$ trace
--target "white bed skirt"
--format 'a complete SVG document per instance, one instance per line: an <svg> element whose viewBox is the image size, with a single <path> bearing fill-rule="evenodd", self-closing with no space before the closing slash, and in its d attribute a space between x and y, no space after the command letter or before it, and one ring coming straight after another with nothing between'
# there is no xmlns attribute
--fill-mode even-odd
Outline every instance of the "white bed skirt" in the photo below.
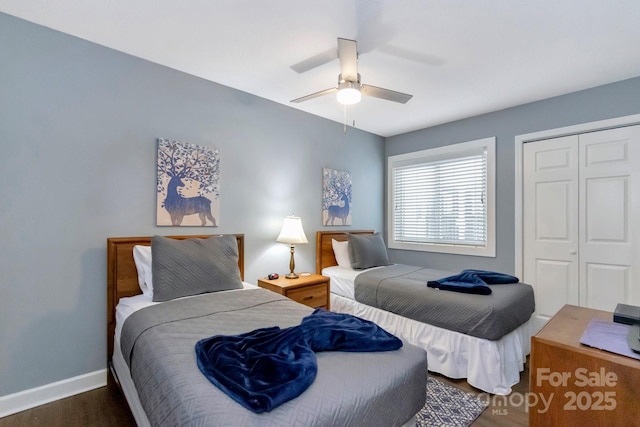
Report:
<svg viewBox="0 0 640 427"><path fill-rule="evenodd" d="M119 342L117 339L114 344L114 353L112 359L112 364L117 376L122 390L129 405L130 409L138 427L150 427L150 423L140 401L127 364L121 352Z"/></svg>
<svg viewBox="0 0 640 427"><path fill-rule="evenodd" d="M511 386L520 382L520 373L524 368L526 357L530 353L531 319L499 340L492 341L475 337L429 325L378 309L332 293L331 298L331 310L355 315L373 321L391 333L412 344L427 350L428 370L452 378L466 378L469 384L483 391L494 394L507 395L511 393Z"/></svg>

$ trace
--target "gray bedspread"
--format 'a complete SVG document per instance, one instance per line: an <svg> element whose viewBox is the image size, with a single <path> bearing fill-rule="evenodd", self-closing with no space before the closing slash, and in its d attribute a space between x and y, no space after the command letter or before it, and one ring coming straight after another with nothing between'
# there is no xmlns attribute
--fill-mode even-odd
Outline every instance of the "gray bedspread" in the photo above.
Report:
<svg viewBox="0 0 640 427"><path fill-rule="evenodd" d="M298 325L313 309L261 288L207 294L191 298L171 301L139 310L130 316L123 325L120 344L124 357L128 364L143 407L153 426L389 426L402 425L421 409L425 400L427 368L425 351L405 343L400 350L387 352L361 353L325 352L317 354L318 374L314 382L303 394L268 413L258 414L248 411L210 383L197 367L194 346L199 339L219 334L232 335L264 327L275 326L285 327Z"/></svg>
<svg viewBox="0 0 640 427"><path fill-rule="evenodd" d="M438 327L489 340L497 340L529 320L535 309L534 296L532 287L523 283L491 285L492 293L488 295L474 295L426 287L429 280L436 280L455 274L447 271L397 264L385 267L366 271L358 275L355 280L355 298L358 302Z"/></svg>

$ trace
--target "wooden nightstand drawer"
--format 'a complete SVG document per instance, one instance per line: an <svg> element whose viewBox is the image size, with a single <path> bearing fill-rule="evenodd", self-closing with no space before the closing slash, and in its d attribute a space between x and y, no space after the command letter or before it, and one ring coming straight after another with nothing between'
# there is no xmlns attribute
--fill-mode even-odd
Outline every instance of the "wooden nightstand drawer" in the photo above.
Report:
<svg viewBox="0 0 640 427"><path fill-rule="evenodd" d="M330 278L316 274L309 274L307 275L302 275L297 279L292 279L280 278L271 280L264 278L258 280L258 286L283 295L295 301L306 305L313 308L321 308L330 309Z"/></svg>
<svg viewBox="0 0 640 427"><path fill-rule="evenodd" d="M328 298L326 286L325 284L318 284L290 290L286 294L286 296L296 301L314 308L327 307L327 302Z"/></svg>

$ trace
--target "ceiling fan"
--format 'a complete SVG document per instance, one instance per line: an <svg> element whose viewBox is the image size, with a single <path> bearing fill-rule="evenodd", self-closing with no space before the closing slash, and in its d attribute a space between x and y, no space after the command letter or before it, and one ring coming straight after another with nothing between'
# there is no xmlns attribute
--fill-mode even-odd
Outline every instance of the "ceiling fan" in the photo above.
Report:
<svg viewBox="0 0 640 427"><path fill-rule="evenodd" d="M374 86L361 84L361 77L357 69L357 63L358 57L356 41L342 38L338 38L338 54L340 61L341 72L338 77L338 87L331 88L295 99L289 102L298 103L303 102L318 97L334 93L337 93L338 102L345 104L354 104L360 101L362 95L374 97L404 104L412 98L412 95L399 92Z"/></svg>

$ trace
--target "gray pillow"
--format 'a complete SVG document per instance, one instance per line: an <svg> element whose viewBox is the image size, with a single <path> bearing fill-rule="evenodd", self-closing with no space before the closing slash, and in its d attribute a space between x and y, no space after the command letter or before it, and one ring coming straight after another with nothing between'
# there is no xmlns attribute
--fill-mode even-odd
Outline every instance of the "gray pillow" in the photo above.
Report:
<svg viewBox="0 0 640 427"><path fill-rule="evenodd" d="M363 269L372 267L390 265L385 244L379 232L372 234L348 234L349 246L349 255L351 263L353 269Z"/></svg>
<svg viewBox="0 0 640 427"><path fill-rule="evenodd" d="M181 240L173 239L160 236L153 236L151 245L152 257L153 301L162 302L181 297L225 290L240 289L242 285L238 263L238 251L236 238L232 235L225 235L202 239L196 238Z"/></svg>

